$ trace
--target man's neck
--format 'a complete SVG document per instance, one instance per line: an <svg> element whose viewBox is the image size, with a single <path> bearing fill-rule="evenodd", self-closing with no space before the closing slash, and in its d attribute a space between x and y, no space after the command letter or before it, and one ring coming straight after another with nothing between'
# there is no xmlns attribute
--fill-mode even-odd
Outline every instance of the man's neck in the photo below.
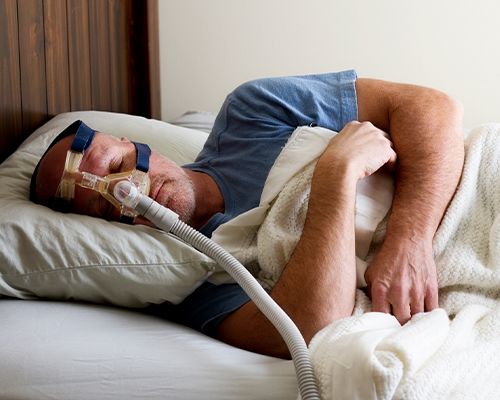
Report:
<svg viewBox="0 0 500 400"><path fill-rule="evenodd" d="M193 183L195 194L195 210L190 225L197 229L199 229L207 223L209 219L218 213L223 213L225 209L224 199L221 191L215 180L209 175L205 173L188 170L185 170Z"/></svg>

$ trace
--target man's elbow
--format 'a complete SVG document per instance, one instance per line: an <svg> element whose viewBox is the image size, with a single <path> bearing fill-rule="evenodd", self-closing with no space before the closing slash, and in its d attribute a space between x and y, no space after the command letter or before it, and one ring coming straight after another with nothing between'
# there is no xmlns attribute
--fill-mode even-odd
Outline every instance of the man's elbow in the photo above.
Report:
<svg viewBox="0 0 500 400"><path fill-rule="evenodd" d="M445 93L435 89L420 87L413 97L406 97L405 106L399 108L400 113L399 118L406 118L411 121L420 126L422 137L429 139L433 137L446 143L445 147L449 150L456 149L460 153L463 149L463 122L464 108L461 102L457 99Z"/></svg>
<svg viewBox="0 0 500 400"><path fill-rule="evenodd" d="M442 99L443 107L446 111L450 117L457 121L458 125L462 126L464 112L464 108L461 102L457 99L449 95L442 93Z"/></svg>
<svg viewBox="0 0 500 400"><path fill-rule="evenodd" d="M427 89L427 94L424 98L425 100L433 111L434 117L440 119L444 124L448 124L452 123L457 129L453 131L462 135L464 108L461 102L457 99L443 92L433 89Z"/></svg>

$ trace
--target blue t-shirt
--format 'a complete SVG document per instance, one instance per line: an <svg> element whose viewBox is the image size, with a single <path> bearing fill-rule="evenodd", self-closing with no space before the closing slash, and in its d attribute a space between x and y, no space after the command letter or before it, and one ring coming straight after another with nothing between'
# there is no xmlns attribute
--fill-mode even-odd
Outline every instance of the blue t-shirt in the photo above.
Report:
<svg viewBox="0 0 500 400"><path fill-rule="evenodd" d="M219 225L259 205L261 195L265 181L273 164L293 132L298 126L315 125L339 132L348 122L357 119L357 104L354 84L356 77L355 70L337 73L302 76L259 79L245 83L228 95L217 117L213 128L203 149L194 163L184 166L188 169L209 174L216 181L222 192L225 203L225 212L216 214L200 231L209 237Z"/></svg>
<svg viewBox="0 0 500 400"><path fill-rule="evenodd" d="M194 163L184 166L188 169L209 174L219 185L225 201L225 213L215 214L200 231L208 236L221 224L259 205L261 194L269 171L296 127L310 125L339 131L349 122L357 119L357 102L355 88L356 73L352 70L344 72L303 76L258 79L245 83L228 95L217 117L213 128L204 147ZM231 313L247 302L249 298L241 288L235 284L217 286L207 282L178 305L166 304L154 307L155 313L213 336L221 322Z"/></svg>

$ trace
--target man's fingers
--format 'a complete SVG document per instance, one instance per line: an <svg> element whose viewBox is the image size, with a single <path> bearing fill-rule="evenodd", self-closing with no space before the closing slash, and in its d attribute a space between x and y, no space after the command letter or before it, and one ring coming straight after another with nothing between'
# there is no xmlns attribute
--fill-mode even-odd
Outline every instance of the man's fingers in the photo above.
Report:
<svg viewBox="0 0 500 400"><path fill-rule="evenodd" d="M391 314L392 308L391 310L391 305L387 297L387 290L383 287L379 285L373 285L370 289L372 304L372 310L375 312L379 312Z"/></svg>
<svg viewBox="0 0 500 400"><path fill-rule="evenodd" d="M373 312L379 312L383 313L392 314L392 308L390 303L386 301L372 301L372 306Z"/></svg>
<svg viewBox="0 0 500 400"><path fill-rule="evenodd" d="M403 325L411 319L411 310L410 306L407 302L405 306L401 304L397 306L393 306L393 314L401 325Z"/></svg>
<svg viewBox="0 0 500 400"><path fill-rule="evenodd" d="M408 322L411 317L410 296L410 289L408 284L405 280L401 280L391 288L392 290L392 312L400 324L403 325Z"/></svg>
<svg viewBox="0 0 500 400"><path fill-rule="evenodd" d="M413 263L408 262L404 263L395 263L398 267L388 268L383 264L373 262L367 270L365 274L365 279L368 284L368 292L372 301L373 311L377 312L392 313L400 323L404 324L410 320L413 315L433 310L439 306L438 299L438 289L437 280L435 276L435 267L431 258L430 261L417 263L421 269L413 267Z"/></svg>
<svg viewBox="0 0 500 400"><path fill-rule="evenodd" d="M410 320L412 315L424 311L424 298L415 293L415 301L410 304L410 299L403 286L399 286L396 290L395 296L397 300L391 300L389 294L389 290L382 285L373 285L370 289L372 304L372 308L374 312L381 312L394 315L400 324L403 325Z"/></svg>
<svg viewBox="0 0 500 400"><path fill-rule="evenodd" d="M413 315L424 312L425 310L425 297L423 291L418 287L413 287L410 293L411 303L410 305L411 309L411 315Z"/></svg>
<svg viewBox="0 0 500 400"><path fill-rule="evenodd" d="M384 290L371 290L373 311L387 313L394 315L400 324L403 325L410 320L413 315L438 308L438 298L437 291L431 291L427 296L423 296L422 292L418 290L411 291L411 300L407 298L397 301L391 301Z"/></svg>
<svg viewBox="0 0 500 400"><path fill-rule="evenodd" d="M387 170L392 173L396 171L397 163L397 155L393 150L388 161L385 165Z"/></svg>
<svg viewBox="0 0 500 400"><path fill-rule="evenodd" d="M431 311L439 307L437 283L434 285L428 288L427 294L425 298L425 311Z"/></svg>

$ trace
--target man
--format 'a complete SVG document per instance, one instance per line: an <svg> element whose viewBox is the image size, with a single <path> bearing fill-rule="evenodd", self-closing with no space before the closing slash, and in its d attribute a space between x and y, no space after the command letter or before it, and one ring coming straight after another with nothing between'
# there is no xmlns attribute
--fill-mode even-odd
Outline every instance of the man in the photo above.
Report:
<svg viewBox="0 0 500 400"><path fill-rule="evenodd" d="M353 70L340 73L297 77L263 79L244 84L228 96L218 116L211 135L195 163L181 168L153 151L150 162L151 194L153 198L177 212L183 220L208 235L222 223L257 205L266 175L282 147L296 127L314 124L339 131L319 160L314 173L306 223L299 243L271 295L296 323L308 343L319 330L334 321L351 315L355 299L356 277L354 242L355 183L384 166L396 171L396 190L385 242L365 275L374 310L394 314L403 325L412 315L438 307L436 269L432 255L432 239L458 183L463 163L462 110L459 102L442 93L422 87L358 78ZM174 318L241 348L285 358L290 355L277 331L240 289L234 286L205 284L179 306L171 306L167 313ZM132 170L136 161L134 145L124 138L120 141L98 133L84 156L80 170L103 176L115 172ZM65 156L73 136L68 136L53 146L41 162L35 179L38 201L54 196L61 178ZM77 187L72 204L72 211L116 220L119 215L98 193ZM139 217L135 223L148 223Z"/></svg>

